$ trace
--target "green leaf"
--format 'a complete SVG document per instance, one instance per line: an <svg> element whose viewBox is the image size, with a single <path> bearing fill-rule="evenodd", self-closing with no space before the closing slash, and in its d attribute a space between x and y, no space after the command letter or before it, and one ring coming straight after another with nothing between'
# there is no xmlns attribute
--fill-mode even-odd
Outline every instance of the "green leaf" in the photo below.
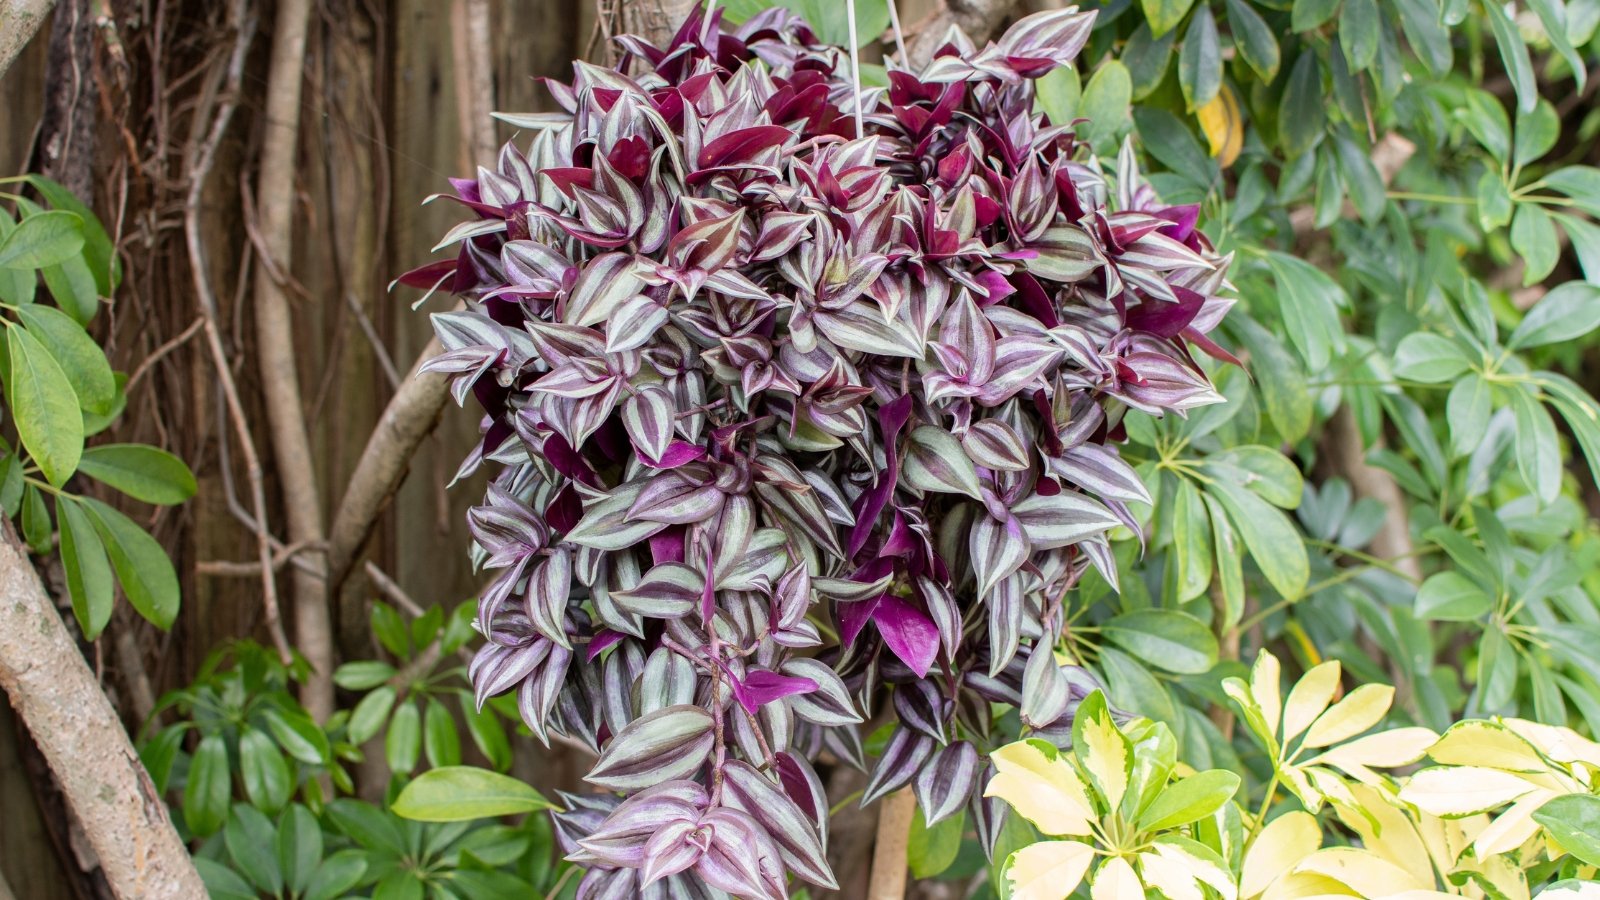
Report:
<svg viewBox="0 0 1600 900"><path fill-rule="evenodd" d="M0 300L15 305L23 305L33 302L37 287L37 278L34 271L23 269L0 268ZM0 208L0 243L1 245L17 226L15 221L5 209Z"/></svg>
<svg viewBox="0 0 1600 900"><path fill-rule="evenodd" d="M1600 286L1575 281L1559 285L1533 306L1507 340L1508 348L1516 350L1564 341L1574 341L1600 326Z"/></svg>
<svg viewBox="0 0 1600 900"><path fill-rule="evenodd" d="M1511 122L1499 100L1487 91L1469 87L1465 92L1465 104L1456 111L1456 115L1473 135L1498 162L1505 163L1511 151Z"/></svg>
<svg viewBox="0 0 1600 900"><path fill-rule="evenodd" d="M266 733L246 725L240 734L239 743L240 768L246 795L252 804L266 812L275 813L287 803L294 788L294 783L290 768L276 745Z"/></svg>
<svg viewBox="0 0 1600 900"><path fill-rule="evenodd" d="M221 829L227 817L231 783L229 770L227 746L221 734L212 734L203 738L196 749L189 769L183 797L183 811L186 825L191 833L201 837L208 836Z"/></svg>
<svg viewBox="0 0 1600 900"><path fill-rule="evenodd" d="M26 482L23 472L23 463L15 453L7 452L0 459L0 506L7 517L16 517L20 511Z"/></svg>
<svg viewBox="0 0 1600 900"><path fill-rule="evenodd" d="M1339 164L1339 169L1347 186L1349 195L1363 221L1369 226L1373 226L1382 218L1388 203L1386 189L1370 154L1342 134L1335 137L1334 146Z"/></svg>
<svg viewBox="0 0 1600 900"><path fill-rule="evenodd" d="M186 464L175 456L161 449L141 444L108 444L85 449L79 464L79 471L138 500L159 505L175 505L193 497L197 489L195 478Z"/></svg>
<svg viewBox="0 0 1600 900"><path fill-rule="evenodd" d="M364 743L377 734L387 720L396 700L396 691L393 686L384 684L373 690L359 701L352 711L347 727L347 736L351 742L358 745Z"/></svg>
<svg viewBox="0 0 1600 900"><path fill-rule="evenodd" d="M37 269L58 264L80 253L84 245L83 220L76 214L64 211L48 211L24 216L18 225L0 243L0 269Z"/></svg>
<svg viewBox="0 0 1600 900"><path fill-rule="evenodd" d="M1242 559L1245 549L1221 505L1210 497L1203 495L1213 530L1213 543L1216 554L1216 579L1224 601L1224 628L1231 628L1239 622L1242 617L1245 601L1242 566Z"/></svg>
<svg viewBox="0 0 1600 900"><path fill-rule="evenodd" d="M1402 28L1408 43L1434 76L1443 77L1451 71L1453 64L1452 35L1441 21L1437 4L1431 0L1396 0L1396 5L1400 11Z"/></svg>
<svg viewBox="0 0 1600 900"><path fill-rule="evenodd" d="M268 710L262 716L275 740L290 756L309 765L326 765L331 759L331 749L325 733L307 714L295 707Z"/></svg>
<svg viewBox="0 0 1600 900"><path fill-rule="evenodd" d="M31 174L26 176L28 183L44 197L54 209L76 214L81 218L84 241L82 256L94 278L99 296L110 296L121 279L121 265L111 238L100 221L87 206L61 184L41 175Z"/></svg>
<svg viewBox="0 0 1600 900"><path fill-rule="evenodd" d="M179 583L171 562L161 545L129 518L103 502L90 498L82 498L105 545L118 580L129 601L142 616L162 629L170 628L178 611L180 599Z"/></svg>
<svg viewBox="0 0 1600 900"><path fill-rule="evenodd" d="M296 894L304 892L311 881L323 854L323 839L321 827L314 815L304 806L295 803L281 818L277 834L276 850L277 860L287 887Z"/></svg>
<svg viewBox="0 0 1600 900"><path fill-rule="evenodd" d="M1557 233L1550 216L1541 205L1531 202L1517 203L1510 234L1511 247L1523 258L1525 269L1522 282L1526 286L1544 281L1559 260L1560 251Z"/></svg>
<svg viewBox="0 0 1600 900"><path fill-rule="evenodd" d="M1199 491L1189 479L1180 477L1173 503L1172 524L1176 601L1182 603L1199 596L1208 588L1211 581L1213 552L1211 523Z"/></svg>
<svg viewBox="0 0 1600 900"><path fill-rule="evenodd" d="M1493 608L1494 598L1476 583L1456 571L1444 571L1431 576L1422 584L1415 598L1415 615L1421 620L1468 621L1480 619Z"/></svg>
<svg viewBox="0 0 1600 900"><path fill-rule="evenodd" d="M1280 63L1281 56L1278 41L1274 32L1246 0L1226 0L1227 20L1237 50L1247 63L1259 76L1263 83L1270 83L1275 79Z"/></svg>
<svg viewBox="0 0 1600 900"><path fill-rule="evenodd" d="M272 824L263 813L247 804L240 803L234 805L228 819L224 833L224 842L236 869L240 871L261 891L274 895L280 892L283 884L282 875L272 850L276 844L276 833Z"/></svg>
<svg viewBox="0 0 1600 900"><path fill-rule="evenodd" d="M1036 102L1049 118L1052 124L1067 125L1076 117L1082 90L1080 79L1075 68L1064 66L1052 70L1042 77L1035 80Z"/></svg>
<svg viewBox="0 0 1600 900"><path fill-rule="evenodd" d="M1476 189L1479 224L1486 231L1492 231L1510 223L1513 211L1513 203L1507 184L1499 171L1486 170L1479 179Z"/></svg>
<svg viewBox="0 0 1600 900"><path fill-rule="evenodd" d="M1476 676L1479 705L1485 712L1504 711L1515 695L1518 665L1514 649L1498 628L1484 629L1479 642Z"/></svg>
<svg viewBox="0 0 1600 900"><path fill-rule="evenodd" d="M1341 0L1294 0L1291 11L1291 29L1296 32L1305 32L1317 28L1330 21L1339 10Z"/></svg>
<svg viewBox="0 0 1600 900"><path fill-rule="evenodd" d="M59 488L76 470L83 448L83 422L78 399L67 376L45 345L25 328L12 324L7 330L7 345L10 361L9 377L5 386L11 412L20 440L49 482Z"/></svg>
<svg viewBox="0 0 1600 900"><path fill-rule="evenodd" d="M460 762L460 743L455 724L448 711L438 700L431 697L427 700L424 721L423 738L425 755L430 766L440 767L457 766Z"/></svg>
<svg viewBox="0 0 1600 900"><path fill-rule="evenodd" d="M21 523L23 537L34 553L41 556L47 556L53 549L53 529L49 512L42 493L38 488L30 484L26 488L23 499Z"/></svg>
<svg viewBox="0 0 1600 900"><path fill-rule="evenodd" d="M1164 670L1181 674L1205 674L1216 664L1218 651L1216 639L1203 623L1187 613L1164 609L1147 609L1122 614L1104 623L1101 630L1107 639L1131 652L1144 663Z"/></svg>
<svg viewBox="0 0 1600 900"><path fill-rule="evenodd" d="M1518 99L1518 110L1531 111L1539 100L1538 87L1528 49L1518 29L1502 8L1492 3L1481 5L1497 44L1504 69L1512 84Z"/></svg>
<svg viewBox="0 0 1600 900"><path fill-rule="evenodd" d="M498 716L491 708L479 711L472 708L470 695L463 693L462 698L462 714L470 736L474 744L496 770L504 771L511 766L513 759L509 740Z"/></svg>
<svg viewBox="0 0 1600 900"><path fill-rule="evenodd" d="M1417 332L1404 337L1396 347L1393 365L1395 375L1400 378L1426 383L1440 383L1456 379L1471 367L1472 360L1459 344L1443 336L1425 332Z"/></svg>
<svg viewBox="0 0 1600 900"><path fill-rule="evenodd" d="M364 852L357 850L342 850L324 859L316 869L306 887L302 900L335 900L346 895L348 891L361 881L367 870L367 862Z"/></svg>
<svg viewBox="0 0 1600 900"><path fill-rule="evenodd" d="M1514 166L1521 167L1540 159L1553 147L1560 134L1560 123L1554 106L1547 100L1541 98L1531 111L1517 110L1513 159Z"/></svg>
<svg viewBox="0 0 1600 900"><path fill-rule="evenodd" d="M1559 0L1529 0L1528 4L1539 19L1547 39L1569 67L1577 89L1582 92L1587 78L1587 66L1568 36L1568 18L1565 4Z"/></svg>
<svg viewBox="0 0 1600 900"><path fill-rule="evenodd" d="M61 559L73 611L87 640L95 640L108 623L113 609L114 597L111 565L99 534L89 516L74 499L62 495L57 504Z"/></svg>
<svg viewBox="0 0 1600 900"><path fill-rule="evenodd" d="M1132 82L1128 67L1116 60L1109 60L1101 65L1087 83L1078 107L1078 114L1090 120L1084 128L1085 136L1093 146L1099 146L1118 135L1129 120L1129 111L1132 100Z"/></svg>
<svg viewBox="0 0 1600 900"><path fill-rule="evenodd" d="M117 388L112 371L103 352L78 322L60 310L45 306L29 305L18 308L17 313L29 333L37 338L50 351L71 385L83 410L88 413L103 415L110 411L116 400Z"/></svg>
<svg viewBox="0 0 1600 900"><path fill-rule="evenodd" d="M1470 373L1458 381L1449 393L1446 408L1446 420L1450 430L1450 444L1453 458L1465 457L1482 444L1491 416L1491 393L1487 382L1476 373Z"/></svg>
<svg viewBox="0 0 1600 900"><path fill-rule="evenodd" d="M1541 180L1548 188L1570 197L1579 208L1591 215L1600 216L1600 169L1591 166L1575 165L1559 169L1544 176Z"/></svg>
<svg viewBox="0 0 1600 900"><path fill-rule="evenodd" d="M1139 815L1137 826L1141 831L1164 831L1183 826L1210 815L1220 808L1235 795L1241 782L1237 774L1214 768L1180 780L1170 785Z"/></svg>
<svg viewBox="0 0 1600 900"><path fill-rule="evenodd" d="M776 4L788 8L803 17L824 44L847 47L849 43L848 17L844 3L839 0L777 0ZM871 43L890 26L890 20L886 0L854 0L859 45Z"/></svg>
<svg viewBox="0 0 1600 900"><path fill-rule="evenodd" d="M1271 585L1286 599L1298 599L1309 581L1309 559L1297 529L1285 514L1243 487L1225 482L1213 482L1207 492L1224 507L1258 567Z"/></svg>
<svg viewBox="0 0 1600 900"><path fill-rule="evenodd" d="M1319 65L1315 53L1303 52L1296 61L1280 104L1278 113L1280 143L1286 155L1291 158L1300 156L1314 147L1322 136L1326 123L1326 108Z"/></svg>
<svg viewBox="0 0 1600 900"><path fill-rule="evenodd" d="M1600 866L1600 797L1582 794L1569 794L1551 799L1533 813L1534 820L1544 827L1563 849L1590 866Z"/></svg>
<svg viewBox="0 0 1600 900"><path fill-rule="evenodd" d="M220 862L203 856L196 856L192 859L206 889L207 896L212 900L258 900L258 892L240 875Z"/></svg>
<svg viewBox="0 0 1600 900"><path fill-rule="evenodd" d="M1342 288L1326 274L1303 260L1278 252L1268 252L1267 262L1278 285L1278 305L1290 338L1311 371L1324 371L1334 352L1343 349L1343 328L1339 321L1338 309L1348 306L1348 300Z"/></svg>
<svg viewBox="0 0 1600 900"><path fill-rule="evenodd" d="M352 661L341 665L333 673L333 681L340 688L353 691L365 691L379 686L395 676L396 671L393 665L376 660Z"/></svg>
<svg viewBox="0 0 1600 900"><path fill-rule="evenodd" d="M1135 124L1144 142L1144 147L1153 157L1175 173L1202 187L1209 187L1219 174L1215 162L1202 148L1189 128L1173 114L1162 109L1140 106L1134 110Z"/></svg>
<svg viewBox="0 0 1600 900"><path fill-rule="evenodd" d="M1145 19L1153 36L1157 38L1164 36L1181 22L1194 4L1194 0L1141 0L1141 5L1145 15Z"/></svg>
<svg viewBox="0 0 1600 900"><path fill-rule="evenodd" d="M907 845L907 856L912 875L918 879L933 878L946 871L955 860L960 849L966 811L961 810L955 815L944 817L930 829L925 823L922 811L919 804L914 813Z"/></svg>
<svg viewBox="0 0 1600 900"><path fill-rule="evenodd" d="M1551 415L1531 392L1519 389L1512 392L1512 406L1515 417L1516 430L1515 441L1518 469L1526 485L1544 503L1552 502L1559 493L1563 471L1560 442Z"/></svg>
<svg viewBox="0 0 1600 900"><path fill-rule="evenodd" d="M51 295L60 309L78 323L87 326L98 309L100 297L94 277L87 263L82 256L73 256L59 264L42 268L40 272Z"/></svg>
<svg viewBox="0 0 1600 900"><path fill-rule="evenodd" d="M407 774L415 768L421 749L421 717L416 703L408 701L399 705L394 712L385 739L385 756L391 772L397 775Z"/></svg>
<svg viewBox="0 0 1600 900"><path fill-rule="evenodd" d="M1300 363L1284 346L1278 337L1246 317L1238 316L1228 326L1237 331L1250 352L1249 366L1268 418L1286 443L1296 444L1309 433L1312 416L1312 395Z"/></svg>
<svg viewBox="0 0 1600 900"><path fill-rule="evenodd" d="M406 785L392 805L395 814L416 821L451 822L548 810L556 807L539 792L517 778L470 766L451 766L428 770Z"/></svg>
<svg viewBox="0 0 1600 900"><path fill-rule="evenodd" d="M1381 27L1380 16L1376 0L1345 0L1339 18L1339 43L1351 70L1357 72L1365 70L1376 59L1380 38Z"/></svg>
<svg viewBox="0 0 1600 900"><path fill-rule="evenodd" d="M1130 37L1121 55L1121 59L1128 69L1132 84L1132 98L1139 101L1154 91L1163 81L1171 58L1173 46L1176 40L1176 33L1168 32L1158 38L1153 36L1148 22L1141 22Z"/></svg>
<svg viewBox="0 0 1600 900"><path fill-rule="evenodd" d="M1191 112L1205 105L1215 98L1221 86L1222 78L1221 46L1215 21L1208 4L1202 4L1197 8L1186 32L1179 54L1179 78L1187 109Z"/></svg>

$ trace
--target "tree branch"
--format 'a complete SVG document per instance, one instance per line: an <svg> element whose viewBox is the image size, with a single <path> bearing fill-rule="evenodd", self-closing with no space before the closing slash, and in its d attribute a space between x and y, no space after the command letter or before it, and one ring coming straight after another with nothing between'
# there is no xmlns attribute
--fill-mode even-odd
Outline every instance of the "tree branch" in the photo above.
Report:
<svg viewBox="0 0 1600 900"><path fill-rule="evenodd" d="M867 897L871 900L901 900L905 895L907 879L909 834L916 807L915 797L910 788L902 788L882 800Z"/></svg>
<svg viewBox="0 0 1600 900"><path fill-rule="evenodd" d="M4 75L15 59L42 25L57 0L0 0L0 78Z"/></svg>
<svg viewBox="0 0 1600 900"><path fill-rule="evenodd" d="M120 721L70 636L7 520L0 527L0 683L51 767L116 895L127 900L184 900L206 896L205 889Z"/></svg>

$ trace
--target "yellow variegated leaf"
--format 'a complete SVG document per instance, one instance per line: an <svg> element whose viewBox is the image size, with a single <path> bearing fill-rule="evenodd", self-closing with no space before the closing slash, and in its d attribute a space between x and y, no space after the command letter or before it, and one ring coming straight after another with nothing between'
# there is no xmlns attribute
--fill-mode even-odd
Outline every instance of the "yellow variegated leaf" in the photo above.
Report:
<svg viewBox="0 0 1600 900"><path fill-rule="evenodd" d="M1583 762L1600 768L1600 744L1581 735L1569 728L1549 725L1518 718L1507 718L1501 720L1506 727L1536 747L1547 757L1561 763Z"/></svg>
<svg viewBox="0 0 1600 900"><path fill-rule="evenodd" d="M1215 97L1196 111L1197 118L1210 146L1210 155L1217 159L1221 167L1226 168L1234 162L1242 149L1243 129L1240 107L1230 86L1223 84Z"/></svg>
<svg viewBox="0 0 1600 900"><path fill-rule="evenodd" d="M1043 841L1018 850L1012 854L1006 867L1006 875L1012 887L1012 900L1064 900L1077 889L1094 857L1094 850L1090 845L1077 841Z"/></svg>
<svg viewBox="0 0 1600 900"><path fill-rule="evenodd" d="M1138 855L1139 869L1145 885L1160 891L1169 900L1205 900L1201 884L1187 868L1154 852L1145 852Z"/></svg>
<svg viewBox="0 0 1600 900"><path fill-rule="evenodd" d="M1050 835L1077 835L1089 833L1093 810L1083 784L1077 773L1065 759L1049 757L1032 742L1022 741L1005 746L990 756L998 774L986 786L985 796L1000 798L1009 804L1021 815Z"/></svg>
<svg viewBox="0 0 1600 900"><path fill-rule="evenodd" d="M1132 762L1131 744L1102 706L1102 714L1092 716L1083 724L1082 733L1084 746L1074 748L1075 753L1109 809L1115 810L1121 802L1128 786Z"/></svg>
<svg viewBox="0 0 1600 900"><path fill-rule="evenodd" d="M1405 727L1380 732L1357 739L1328 750L1308 762L1325 763L1343 768L1347 765L1353 765L1389 768L1410 764L1422 758L1439 737L1437 733L1425 727Z"/></svg>
<svg viewBox="0 0 1600 900"><path fill-rule="evenodd" d="M1257 835L1244 856L1240 884L1240 896L1250 898L1262 893L1276 880L1304 858L1319 849L1323 837L1315 817L1302 811L1293 811L1281 815L1269 822Z"/></svg>
<svg viewBox="0 0 1600 900"><path fill-rule="evenodd" d="M1331 769L1317 766L1308 766L1301 768L1318 792L1329 802L1354 805L1355 801L1348 784Z"/></svg>
<svg viewBox="0 0 1600 900"><path fill-rule="evenodd" d="M1283 766L1279 768L1278 773L1285 786L1302 804L1310 812L1315 813L1319 812L1325 799L1305 771L1296 766Z"/></svg>
<svg viewBox="0 0 1600 900"><path fill-rule="evenodd" d="M1453 900L1460 895L1433 890L1410 890L1392 894L1385 895L1385 900L1435 900L1439 898L1443 900Z"/></svg>
<svg viewBox="0 0 1600 900"><path fill-rule="evenodd" d="M1322 849L1310 855L1296 867L1296 871L1320 874L1345 884L1362 897L1380 897L1402 891L1427 889L1432 886L1419 881L1408 871L1367 850L1353 847L1332 847Z"/></svg>
<svg viewBox="0 0 1600 900"><path fill-rule="evenodd" d="M1327 746L1355 737L1378 723L1389 710L1395 689L1387 685L1363 685L1354 690L1316 719L1307 733L1304 746L1314 748Z"/></svg>
<svg viewBox="0 0 1600 900"><path fill-rule="evenodd" d="M1316 873L1305 872L1303 873L1292 873L1276 881L1263 896L1263 900L1307 900L1307 898L1321 898L1347 896L1357 896L1351 889L1338 881Z"/></svg>
<svg viewBox="0 0 1600 900"><path fill-rule="evenodd" d="M1174 835L1164 835L1151 843L1155 854L1183 868L1198 882L1211 888L1223 900L1237 900L1237 890L1232 874L1224 861L1211 850L1195 841Z"/></svg>
<svg viewBox="0 0 1600 900"><path fill-rule="evenodd" d="M1490 895L1507 900L1530 900L1530 890L1525 873L1521 867L1502 855L1478 860L1465 860L1456 872L1465 874L1480 887L1491 889Z"/></svg>
<svg viewBox="0 0 1600 900"><path fill-rule="evenodd" d="M1285 704L1282 741L1287 744L1307 729L1316 718L1328 707L1339 687L1342 668L1337 660L1330 660L1313 668L1304 675L1291 691Z"/></svg>
<svg viewBox="0 0 1600 900"><path fill-rule="evenodd" d="M1222 684L1223 692L1238 705L1246 725L1266 743L1269 755L1274 758L1278 756L1279 745L1276 738L1276 725L1280 713L1275 706L1269 720L1266 710L1259 705L1251 688L1242 680L1236 677L1225 678Z"/></svg>
<svg viewBox="0 0 1600 900"><path fill-rule="evenodd" d="M1524 773L1544 772L1550 769L1533 745L1505 726L1494 722L1479 720L1471 720L1458 723L1447 730L1429 751L1429 755L1439 764L1477 766Z"/></svg>
<svg viewBox="0 0 1600 900"><path fill-rule="evenodd" d="M1536 789L1534 784L1502 770L1477 766L1441 766L1423 769L1412 776L1401 790L1398 798L1432 815L1447 818L1458 818L1494 809L1518 799Z"/></svg>
<svg viewBox="0 0 1600 900"><path fill-rule="evenodd" d="M1550 798L1557 796L1558 792L1547 790L1537 790L1522 797L1497 817L1476 836L1473 845L1476 857L1482 859L1507 852L1518 847L1539 831L1540 826L1532 818L1532 814Z"/></svg>
<svg viewBox="0 0 1600 900"><path fill-rule="evenodd" d="M1281 669L1278 659L1263 649L1259 653L1250 673L1250 691L1262 713L1270 734L1276 739L1281 719L1282 709L1281 678Z"/></svg>
<svg viewBox="0 0 1600 900"><path fill-rule="evenodd" d="M1091 900L1145 900L1146 894L1142 883L1129 863L1123 857L1113 857L1100 865L1094 876L1091 892Z"/></svg>
<svg viewBox="0 0 1600 900"><path fill-rule="evenodd" d="M1411 873L1418 881L1426 883L1434 879L1434 867L1428 848L1409 816L1395 805L1393 793L1387 789L1358 784L1351 786L1351 792L1357 803L1357 807L1337 806L1336 811L1340 821L1360 838L1363 845L1376 854Z"/></svg>

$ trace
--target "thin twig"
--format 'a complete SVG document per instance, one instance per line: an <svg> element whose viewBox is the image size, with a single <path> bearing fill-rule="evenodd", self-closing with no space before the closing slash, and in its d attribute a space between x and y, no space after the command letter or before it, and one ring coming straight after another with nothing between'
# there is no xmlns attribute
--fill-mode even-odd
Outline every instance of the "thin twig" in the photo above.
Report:
<svg viewBox="0 0 1600 900"><path fill-rule="evenodd" d="M164 343L140 363L125 385L124 393L132 393L133 389L155 364L187 342L204 327L206 319L202 314L180 334Z"/></svg>
<svg viewBox="0 0 1600 900"><path fill-rule="evenodd" d="M199 222L202 195L220 143L236 109L245 61L257 27L254 14L246 15L243 0L237 0L231 9L239 30L227 70L227 81L209 134L195 153L187 154L190 186L184 209L184 227L192 277L200 305L207 341L233 424L239 436L251 490L263 590L263 608L268 630L285 665L292 661L293 654L283 629L272 563L272 540L267 524L265 494L262 467L218 331L218 307L206 270L207 254Z"/></svg>

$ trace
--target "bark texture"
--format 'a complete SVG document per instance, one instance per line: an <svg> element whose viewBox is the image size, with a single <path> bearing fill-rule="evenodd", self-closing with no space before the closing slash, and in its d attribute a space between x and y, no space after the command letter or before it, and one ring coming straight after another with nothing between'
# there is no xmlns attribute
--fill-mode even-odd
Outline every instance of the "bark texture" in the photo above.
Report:
<svg viewBox="0 0 1600 900"><path fill-rule="evenodd" d="M17 56L43 24L48 14L55 4L55 0L0 0L0 76L3 76Z"/></svg>
<svg viewBox="0 0 1600 900"><path fill-rule="evenodd" d="M202 883L118 717L69 634L8 522L0 526L0 684L50 765L114 892L127 900L186 900L206 896Z"/></svg>

